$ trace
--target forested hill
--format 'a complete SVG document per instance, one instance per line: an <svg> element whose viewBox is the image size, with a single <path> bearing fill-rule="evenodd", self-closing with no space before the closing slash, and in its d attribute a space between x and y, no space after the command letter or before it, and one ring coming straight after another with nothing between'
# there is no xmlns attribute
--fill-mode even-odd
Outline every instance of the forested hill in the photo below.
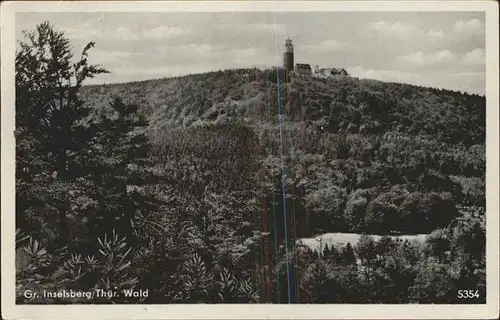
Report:
<svg viewBox="0 0 500 320"><path fill-rule="evenodd" d="M297 212L297 236L308 236L321 231L363 232L381 234L389 232L428 233L437 228L444 227L459 214L456 206L470 206L474 212L484 210L485 144L485 97L444 90L346 77L327 79L287 78L281 73L279 91L274 70L240 69L214 72L161 80L87 87L83 91L83 98L89 104L105 109L115 95L128 102L138 105L150 120L148 131L157 151L166 150L196 154L200 149L215 148L213 141L223 141L225 126L239 120L254 133L260 147L255 155L258 171L268 184L268 194L279 194L281 189L281 145L279 129L279 100L283 110L283 141L286 175L286 190ZM230 147L231 135L218 150L213 150L212 159L238 153L243 146L236 142ZM184 175L176 171L172 173L180 179L193 174L187 165ZM227 171L218 177L233 181L232 176L239 173ZM217 187L229 187L224 182ZM203 138L203 131L211 132ZM193 140L185 137L195 135Z"/></svg>
<svg viewBox="0 0 500 320"><path fill-rule="evenodd" d="M483 144L485 135L485 97L441 89L429 88L403 84L353 78L349 77L327 79L293 79L287 83L281 74L282 79L280 88L282 104L284 108L285 121L292 122L306 121L323 126L330 133L344 132L366 134L381 134L392 132L404 135L419 136L446 143ZM98 106L107 106L113 96L119 96L128 102L137 104L148 114L155 125L163 124L172 122L186 126L197 120L206 121L223 121L229 118L239 117L250 118L256 121L268 121L277 120L278 108L276 73L271 70L237 69L148 81L84 87L82 92L88 104Z"/></svg>

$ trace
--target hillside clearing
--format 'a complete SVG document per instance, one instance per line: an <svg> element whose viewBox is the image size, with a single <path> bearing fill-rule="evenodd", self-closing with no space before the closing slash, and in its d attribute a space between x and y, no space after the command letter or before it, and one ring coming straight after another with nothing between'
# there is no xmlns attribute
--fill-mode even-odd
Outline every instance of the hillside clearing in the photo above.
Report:
<svg viewBox="0 0 500 320"><path fill-rule="evenodd" d="M356 247L358 242L362 235L363 234L351 233L326 233L310 238L304 238L296 240L296 246L305 246L309 248L313 251L319 251L320 248L324 248L327 244L330 248L333 244L337 249L343 247L349 243L354 247ZM401 242L408 241L411 243L417 243L419 244L424 243L429 235L427 234L419 234L415 235L406 235L388 236L394 241ZM384 237L379 235L367 235L375 241L379 241Z"/></svg>

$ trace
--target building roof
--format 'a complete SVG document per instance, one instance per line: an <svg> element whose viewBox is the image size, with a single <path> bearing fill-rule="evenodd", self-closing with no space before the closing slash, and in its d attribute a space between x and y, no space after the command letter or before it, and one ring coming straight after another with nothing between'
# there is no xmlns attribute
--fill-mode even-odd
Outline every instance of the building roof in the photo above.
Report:
<svg viewBox="0 0 500 320"><path fill-rule="evenodd" d="M312 74L311 66L309 64L305 64L297 63L295 69L296 72L300 74Z"/></svg>
<svg viewBox="0 0 500 320"><path fill-rule="evenodd" d="M306 70L311 71L311 67L310 64L306 64L298 63L296 64L296 68L300 70L304 70L304 71Z"/></svg>

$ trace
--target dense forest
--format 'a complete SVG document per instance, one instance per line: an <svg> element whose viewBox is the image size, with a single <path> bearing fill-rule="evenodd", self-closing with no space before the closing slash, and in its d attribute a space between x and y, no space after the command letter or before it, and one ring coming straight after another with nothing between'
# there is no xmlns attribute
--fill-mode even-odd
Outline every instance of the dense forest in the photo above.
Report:
<svg viewBox="0 0 500 320"><path fill-rule="evenodd" d="M71 55L71 43L48 22L25 34L16 56L16 303L469 303L485 303L485 97L446 90L347 77L327 79L300 78L272 70L240 69L131 83L94 86L84 86L86 80L110 71L89 62L90 41L78 58ZM131 296L27 299L22 292L64 290L82 291L135 289L149 292L139 298ZM318 250L296 245L296 240L324 233L352 233L361 236L357 244L321 245ZM396 240L395 235L427 234L424 243ZM460 299L457 291L468 289L478 290L473 299Z"/></svg>

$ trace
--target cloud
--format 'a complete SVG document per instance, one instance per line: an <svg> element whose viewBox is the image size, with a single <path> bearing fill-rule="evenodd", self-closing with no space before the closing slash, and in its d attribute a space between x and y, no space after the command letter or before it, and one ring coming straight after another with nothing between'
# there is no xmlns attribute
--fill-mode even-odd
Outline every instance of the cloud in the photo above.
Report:
<svg viewBox="0 0 500 320"><path fill-rule="evenodd" d="M129 60L134 57L143 56L146 54L137 52L119 51L112 51L90 50L90 57L93 63L101 64L106 63L114 63L121 62Z"/></svg>
<svg viewBox="0 0 500 320"><path fill-rule="evenodd" d="M467 77L477 77L475 78L485 77L485 72L458 72L453 74L454 76Z"/></svg>
<svg viewBox="0 0 500 320"><path fill-rule="evenodd" d="M356 66L352 67L347 67L346 69L351 75L355 77L369 79L373 79L390 82L401 82L405 83L418 84L422 83L422 79L421 76L416 74L403 72L397 70L369 69L365 69L360 66Z"/></svg>
<svg viewBox="0 0 500 320"><path fill-rule="evenodd" d="M439 39L444 38L444 32L441 30L432 30L428 31L427 35L432 38Z"/></svg>
<svg viewBox="0 0 500 320"><path fill-rule="evenodd" d="M64 33L68 38L73 39L79 39L108 40L112 39L116 41L117 40L136 40L140 39L140 35L139 35L129 28L127 27L120 26L116 28L88 28L84 24L82 27L68 28L63 29Z"/></svg>
<svg viewBox="0 0 500 320"><path fill-rule="evenodd" d="M381 21L374 22L369 25L369 28L385 35L391 36L406 37L413 35L420 32L418 28L411 24L404 23L398 22L393 22L393 23L380 20Z"/></svg>
<svg viewBox="0 0 500 320"><path fill-rule="evenodd" d="M175 26L158 26L152 29L144 30L145 31L134 30L128 27L123 26L119 26L116 28L90 28L85 24L81 26L63 29L66 36L72 39L87 39L104 40L127 41L135 41L143 39L154 39L158 40L178 37L189 33L189 29L182 28Z"/></svg>
<svg viewBox="0 0 500 320"><path fill-rule="evenodd" d="M232 64L233 63L239 66L245 67L249 67L255 64L256 61L260 61L264 56L261 51L254 47L245 48L228 50L220 59L227 60L232 60Z"/></svg>
<svg viewBox="0 0 500 320"><path fill-rule="evenodd" d="M310 51L308 52L326 53L330 52L344 49L347 47L347 43L331 39L329 39L322 42L317 45L311 45L301 46L301 50Z"/></svg>
<svg viewBox="0 0 500 320"><path fill-rule="evenodd" d="M208 65L172 65L165 67L138 67L128 66L113 68L109 68L110 74L99 75L97 78L88 79L85 83L86 85L112 83L123 83L131 81L141 81L161 78L166 77L171 77L212 71L218 68Z"/></svg>
<svg viewBox="0 0 500 320"><path fill-rule="evenodd" d="M484 72L469 72L447 73L443 73L428 75L423 75L398 71L399 70L365 69L361 66L347 67L346 69L352 76L367 79L373 79L388 82L406 83L419 86L443 88L473 93L484 94L485 88L485 76Z"/></svg>
<svg viewBox="0 0 500 320"><path fill-rule="evenodd" d="M374 22L369 25L369 29L376 31L381 34L388 36L403 38L407 38L414 41L417 37L421 37L425 40L423 37L428 37L434 40L439 40L445 38L445 34L443 30L431 30L427 31L419 28L411 24L403 22L390 22L379 20L381 21Z"/></svg>
<svg viewBox="0 0 500 320"><path fill-rule="evenodd" d="M455 72L457 73L442 74L433 76L432 79L427 79L426 83L427 86L431 86L445 88L458 91L480 94L484 95L486 86L486 79L485 72Z"/></svg>
<svg viewBox="0 0 500 320"><path fill-rule="evenodd" d="M179 27L173 26L159 26L150 30L143 32L144 37L148 38L159 39L163 39L175 37L188 33L188 30Z"/></svg>
<svg viewBox="0 0 500 320"><path fill-rule="evenodd" d="M212 44L208 43L204 43L200 44L193 44L183 45L179 47L183 50L187 50L191 52L194 52L198 54L203 56L212 54L216 49Z"/></svg>
<svg viewBox="0 0 500 320"><path fill-rule="evenodd" d="M154 52L151 53L151 57L147 63L154 63L154 61L167 61L171 64L189 65L202 63L208 65L221 64L224 68L249 67L260 61L273 61L271 56L261 48L253 46L247 47L235 47L219 44L206 43L198 44L194 43L192 44L166 45L157 47Z"/></svg>
<svg viewBox="0 0 500 320"><path fill-rule="evenodd" d="M258 52L257 48L253 47L249 47L249 48L236 49L232 49L231 52L233 54L237 57L242 57L240 56L249 57L256 57L258 53Z"/></svg>
<svg viewBox="0 0 500 320"><path fill-rule="evenodd" d="M282 32L286 31L286 25L284 24L280 24L268 23L270 24L262 23L254 23L252 24L248 24L247 27L248 30L258 31L269 32L274 32L276 29L276 32Z"/></svg>
<svg viewBox="0 0 500 320"><path fill-rule="evenodd" d="M151 74L154 74L158 76L169 76L169 77L182 75L186 74L199 73L213 71L212 66L194 65L185 66L181 65L170 65L172 66L162 67L140 68L117 68L113 70L116 74L123 75L144 75L151 79Z"/></svg>
<svg viewBox="0 0 500 320"><path fill-rule="evenodd" d="M457 59L457 55L449 50L443 50L436 52L427 54L422 52L418 52L400 56L399 55L398 59L414 64L423 66L426 65L430 65L434 64L441 63L451 62Z"/></svg>
<svg viewBox="0 0 500 320"><path fill-rule="evenodd" d="M170 54L174 55L178 57L191 58L196 58L200 57L207 58L211 56L214 53L222 49L222 46L214 45L210 43L190 43L192 44L170 45L160 46L156 48L155 53L158 55L166 55Z"/></svg>
<svg viewBox="0 0 500 320"><path fill-rule="evenodd" d="M464 54L464 55L462 59L462 62L467 65L480 65L485 64L485 54L484 49L478 48Z"/></svg>
<svg viewBox="0 0 500 320"><path fill-rule="evenodd" d="M467 20L459 20L455 22L454 26L454 30L458 33L465 33L463 32L470 33L474 33L482 31L483 24L480 20L476 19L471 19Z"/></svg>

